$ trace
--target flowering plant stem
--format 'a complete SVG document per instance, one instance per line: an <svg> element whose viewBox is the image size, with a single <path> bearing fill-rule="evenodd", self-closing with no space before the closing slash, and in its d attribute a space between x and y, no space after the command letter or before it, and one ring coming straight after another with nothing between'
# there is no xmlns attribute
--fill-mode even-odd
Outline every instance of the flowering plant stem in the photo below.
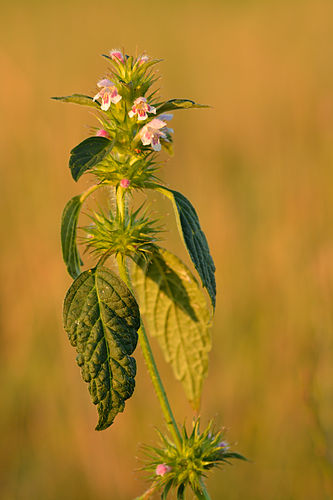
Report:
<svg viewBox="0 0 333 500"><path fill-rule="evenodd" d="M160 376L157 367L142 319L141 321L141 325L138 331L139 341L147 367L150 376L164 416L166 424L176 443L179 449L181 446L181 436L173 414ZM131 292L133 289L129 273L126 264L126 259L124 255L119 253L117 256L117 260L119 272L121 278L127 285ZM126 198L126 194L121 187L118 187L117 192L117 210L121 218L123 219L125 210Z"/></svg>
<svg viewBox="0 0 333 500"><path fill-rule="evenodd" d="M63 257L69 273L74 280L65 297L63 314L66 333L77 354L76 360L81 370L83 380L87 383L93 404L97 405L99 419L95 430L102 431L111 426L116 416L125 410L125 401L132 396L135 386L136 364L133 354L139 340L151 380L162 410L168 433L158 431L160 442L157 447L145 446L146 458L142 469L149 473L150 487L139 499L147 500L160 491L163 500L167 500L168 494L174 492L179 500L184 500L188 487L199 500L211 500L203 480L210 469L243 457L232 450L220 431L214 430L212 420L204 430L200 430L200 418L194 419L191 433L177 425L155 361L142 318L143 311L149 335L157 338L166 359L170 364L177 380L181 381L188 399L195 411L199 411L203 380L207 374L211 337L209 330L216 300L215 266L196 211L191 203L182 193L165 187L156 174L162 165L157 154L162 148L172 155L173 130L166 125L172 118L171 110L207 107L188 99L175 99L160 101L155 91L149 94L149 89L157 80L152 68L158 62L145 55L133 57L114 49L107 58L111 65L108 76L97 83L99 90L94 98L80 94L56 98L64 102L70 102L94 108L99 114L97 118L102 127L71 150L69 164L73 179L77 182L84 173L97 176L97 183L68 201L63 211L61 233ZM156 190L172 202L180 235L191 260L201 280L201 284L179 258L160 246L158 234L164 231L160 219L154 220L144 204L134 211L130 204L131 197L137 190ZM90 216L91 223L85 227L78 227L80 211L86 199L101 186L115 191L116 206L106 212L93 210ZM82 272L83 265L76 239L98 258L97 265ZM115 273L105 265L109 257L116 257L119 273ZM202 287L207 290L212 308L208 306ZM127 257L132 258L131 276L127 267Z"/></svg>
<svg viewBox="0 0 333 500"><path fill-rule="evenodd" d="M202 490L201 493L197 492L196 495L199 500L211 500L211 498L208 493L208 492L204 483L201 478L200 483L200 485Z"/></svg>

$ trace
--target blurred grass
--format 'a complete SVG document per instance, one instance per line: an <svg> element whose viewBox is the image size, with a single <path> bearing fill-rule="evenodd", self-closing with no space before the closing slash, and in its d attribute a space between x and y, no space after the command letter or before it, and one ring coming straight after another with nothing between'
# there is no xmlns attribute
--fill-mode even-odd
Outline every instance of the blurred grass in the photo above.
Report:
<svg viewBox="0 0 333 500"><path fill-rule="evenodd" d="M154 426L160 426L160 412L138 349L138 370L136 393L108 432L95 433L96 416L60 322L63 296L70 283L61 260L59 225L63 205L90 182L83 178L76 187L67 172L68 151L88 134L88 127L95 123L87 110L50 101L49 96L79 92L92 94L106 67L99 55L112 47L125 46L128 54L137 50L163 58L161 92L164 97L188 97L214 106L211 110L179 112L174 119L176 155L166 164L163 176L168 184L188 196L197 208L217 265L218 297L210 371L205 387L202 415L204 421L214 416L219 424L228 427L228 439L253 462L227 468L208 479L213 499L284 500L333 499L332 455L333 433L332 301L333 281L333 177L332 170L333 148L333 4L329 1L222 1L163 3L102 0L96 4L73 1L54 3L18 1L2 5L0 62L2 70L1 112L2 192L0 199L2 222L0 365L2 383L0 477L0 497L4 500L40 499L129 500L146 487L137 472L138 443L155 440ZM192 416L178 385L170 381L170 372L158 355L178 421ZM171 233L166 244L185 257L170 215ZM171 212L169 205L159 202L163 212Z"/></svg>

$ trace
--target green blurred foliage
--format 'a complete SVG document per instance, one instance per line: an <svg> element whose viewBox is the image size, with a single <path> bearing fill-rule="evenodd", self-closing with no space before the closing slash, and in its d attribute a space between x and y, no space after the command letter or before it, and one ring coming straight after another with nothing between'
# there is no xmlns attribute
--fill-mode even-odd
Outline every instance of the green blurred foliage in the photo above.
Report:
<svg viewBox="0 0 333 500"><path fill-rule="evenodd" d="M95 414L61 323L62 299L71 281L62 262L59 236L61 212L68 199L89 186L89 175L74 184L68 170L69 149L89 135L89 127L96 123L89 110L51 101L48 97L79 92L95 95L97 79L104 76L106 62L98 55L112 48L125 46L127 53L146 50L153 57L162 57L160 86L163 98L185 97L214 106L209 110L178 111L172 123L175 130L175 157L166 162L162 176L169 186L186 194L197 208L217 266L218 297L209 375L204 388L202 418L205 422L212 416L228 429L228 438L252 463L239 463L213 475L208 482L213 499L282 500L333 499L332 456L333 432L332 303L333 281L333 93L333 5L330 0L165 2L105 1L93 2L70 0L66 2L8 2L1 7L1 139L2 193L0 199L2 218L1 265L1 410L0 497L4 500L42 499L129 500L146 487L137 471L140 442L153 443L161 415L139 349L136 393L108 432L94 432ZM189 407L153 342L179 423L193 418ZM155 209L163 212L170 231L165 245L186 259L171 215L171 206L157 195Z"/></svg>

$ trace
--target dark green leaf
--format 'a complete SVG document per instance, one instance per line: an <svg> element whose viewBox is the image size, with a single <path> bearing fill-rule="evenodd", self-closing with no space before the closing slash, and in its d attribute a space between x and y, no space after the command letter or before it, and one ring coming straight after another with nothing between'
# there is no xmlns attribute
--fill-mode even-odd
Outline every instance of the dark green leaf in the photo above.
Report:
<svg viewBox="0 0 333 500"><path fill-rule="evenodd" d="M205 297L198 283L188 269L176 256L165 250L159 248L159 252L153 254L150 261L142 257L138 258L134 266L132 278L140 306L141 313L145 315L149 333L157 338L167 362L171 364L176 379L182 382L186 396L195 408L199 407L203 381L207 373L208 365L208 353L211 347L211 337L208 329L210 321L209 311Z"/></svg>
<svg viewBox="0 0 333 500"><path fill-rule="evenodd" d="M133 296L123 281L108 269L104 267L99 267L83 272L74 282L67 293L64 304L64 326L69 338L71 345L75 347L77 352L77 363L80 367L83 380L89 384L89 390L93 403L97 406L99 418L96 430L103 430L111 425L116 415L124 410L125 400L132 395L135 384L136 365L135 360L131 356L136 346L138 337L137 332L140 325L140 318L138 306Z"/></svg>
<svg viewBox="0 0 333 500"><path fill-rule="evenodd" d="M82 105L93 107L97 109L100 109L100 105L97 101L93 101L93 98L84 95L78 94L74 94L69 96L56 97L52 97L52 99L61 101L63 102L67 102Z"/></svg>
<svg viewBox="0 0 333 500"><path fill-rule="evenodd" d="M82 264L77 247L76 242L77 223L80 210L82 205L81 196L79 195L71 199L66 205L63 212L61 224L61 238L63 258L69 273L74 280L80 273L80 265Z"/></svg>
<svg viewBox="0 0 333 500"><path fill-rule="evenodd" d="M102 161L111 150L113 146L113 142L106 138L102 137L89 137L71 150L71 154L69 162L69 166L73 177L76 182L79 179L83 173L89 170Z"/></svg>
<svg viewBox="0 0 333 500"><path fill-rule="evenodd" d="M248 459L242 455L236 452L228 452L230 453L225 453L223 454L223 458L232 458L241 460L248 461Z"/></svg>
<svg viewBox="0 0 333 500"><path fill-rule="evenodd" d="M208 105L204 105L198 104L191 100L187 99L172 99L160 104L157 108L156 115L170 111L181 109L200 108L206 108L210 107Z"/></svg>
<svg viewBox="0 0 333 500"><path fill-rule="evenodd" d="M178 227L190 256L193 263L197 271L201 278L203 286L207 288L213 306L215 309L216 295L215 266L209 250L208 244L205 235L201 229L197 214L193 206L187 198L180 193L164 187L160 186L157 189L168 197L173 203L177 219Z"/></svg>
<svg viewBox="0 0 333 500"><path fill-rule="evenodd" d="M184 497L185 485L182 483L179 487L177 491L177 500L184 500L185 496Z"/></svg>

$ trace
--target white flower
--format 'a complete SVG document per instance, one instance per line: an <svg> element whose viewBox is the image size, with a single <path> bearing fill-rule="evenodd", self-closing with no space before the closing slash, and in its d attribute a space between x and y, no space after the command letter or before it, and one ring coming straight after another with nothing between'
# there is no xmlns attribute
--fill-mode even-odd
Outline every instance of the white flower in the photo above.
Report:
<svg viewBox="0 0 333 500"><path fill-rule="evenodd" d="M156 108L152 106L151 106L147 103L147 99L144 97L137 97L139 98L135 99L134 103L131 110L130 110L128 114L130 118L134 117L136 114L138 117L138 121L146 120L148 117L147 113L157 114L156 113Z"/></svg>
<svg viewBox="0 0 333 500"><path fill-rule="evenodd" d="M162 115L158 118L155 118L151 121L142 127L140 131L140 136L143 146L151 145L154 151L161 151L161 146L160 139L168 140L168 135L174 131L166 127L167 123L160 118L164 118L166 120L170 120L173 115Z"/></svg>
<svg viewBox="0 0 333 500"><path fill-rule="evenodd" d="M97 86L102 89L95 95L93 99L94 101L101 97L102 103L101 108L103 111L107 111L111 104L111 102L115 104L119 102L122 98L119 94L117 89L115 85L111 81L107 79L101 79L97 84Z"/></svg>

